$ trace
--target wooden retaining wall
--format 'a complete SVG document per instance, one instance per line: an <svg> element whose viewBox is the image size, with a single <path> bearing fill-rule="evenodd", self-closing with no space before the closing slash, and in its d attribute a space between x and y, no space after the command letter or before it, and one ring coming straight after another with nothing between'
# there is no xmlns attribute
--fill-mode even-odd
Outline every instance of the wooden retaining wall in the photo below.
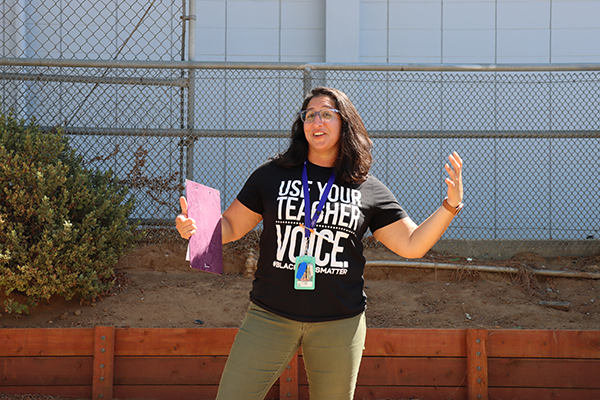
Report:
<svg viewBox="0 0 600 400"><path fill-rule="evenodd" d="M355 399L400 399L404 398L437 399L559 399L600 400L600 331L502 330L466 329L369 329ZM65 329L0 329L0 393L33 393L107 400L114 399L163 399L167 400L214 399L221 374L237 329L162 329L145 329L97 327ZM268 394L267 399L310 399L301 353L296 355L280 379Z"/></svg>

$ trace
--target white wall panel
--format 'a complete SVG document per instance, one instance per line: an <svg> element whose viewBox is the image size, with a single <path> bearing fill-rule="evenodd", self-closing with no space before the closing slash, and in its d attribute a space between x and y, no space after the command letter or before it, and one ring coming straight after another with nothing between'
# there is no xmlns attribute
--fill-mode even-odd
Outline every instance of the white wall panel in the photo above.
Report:
<svg viewBox="0 0 600 400"><path fill-rule="evenodd" d="M279 29L280 9L279 2L249 1L229 1L227 4L227 26L230 28L246 28Z"/></svg>
<svg viewBox="0 0 600 400"><path fill-rule="evenodd" d="M325 58L325 33L324 29L285 29L281 31L281 53L282 61L286 60L292 62L323 62Z"/></svg>
<svg viewBox="0 0 600 400"><path fill-rule="evenodd" d="M498 1L497 8L497 29L501 30L508 29L550 29L550 4L548 0L540 1L521 1Z"/></svg>
<svg viewBox="0 0 600 400"><path fill-rule="evenodd" d="M407 58L418 57L426 57L431 58L432 62L440 62L441 52L441 30L391 30L389 34L389 49L391 57L403 57Z"/></svg>
<svg viewBox="0 0 600 400"><path fill-rule="evenodd" d="M360 19L359 23L360 27L359 48L359 61L365 63L388 63L388 6L387 1L362 1L360 4Z"/></svg>
<svg viewBox="0 0 600 400"><path fill-rule="evenodd" d="M396 2L390 3L390 29L412 29L417 30L430 29L437 30L441 29L441 11L442 13L441 1L420 1L416 2Z"/></svg>
<svg viewBox="0 0 600 400"><path fill-rule="evenodd" d="M306 0L304 1L282 1L281 6L281 25L282 29L305 29L310 30L314 29L321 30L325 29L325 22L326 18L325 13L325 2L322 0Z"/></svg>
<svg viewBox="0 0 600 400"><path fill-rule="evenodd" d="M495 1L448 1L443 3L442 17L443 21L443 47L442 52L443 56L442 63L495 63Z"/></svg>
<svg viewBox="0 0 600 400"><path fill-rule="evenodd" d="M551 49L553 61L555 61L555 57L589 57L596 60L595 62L600 61L600 28L596 29L553 29L552 34L552 45Z"/></svg>
<svg viewBox="0 0 600 400"><path fill-rule="evenodd" d="M396 63L403 64L407 63L412 64L410 63L417 64L430 64L428 63L438 64L442 61L440 56L389 56L389 63Z"/></svg>
<svg viewBox="0 0 600 400"><path fill-rule="evenodd" d="M360 34L360 0L326 0L326 47L325 62L358 62L360 44L359 40Z"/></svg>
<svg viewBox="0 0 600 400"><path fill-rule="evenodd" d="M223 28L198 28L196 31L196 61L225 61L226 50L225 46L226 40L226 30ZM218 56L218 60L214 58Z"/></svg>
<svg viewBox="0 0 600 400"><path fill-rule="evenodd" d="M495 61L500 64L544 64L549 62L549 57L523 56L498 56Z"/></svg>
<svg viewBox="0 0 600 400"><path fill-rule="evenodd" d="M226 3L223 1L217 1L197 0L196 19L197 28L226 28Z"/></svg>
<svg viewBox="0 0 600 400"><path fill-rule="evenodd" d="M600 63L600 55L596 55L592 56L552 56L552 63Z"/></svg>
<svg viewBox="0 0 600 400"><path fill-rule="evenodd" d="M572 0L566 1L560 1L554 0L552 3L552 27L556 29L571 28L600 28L600 1L593 0L581 1Z"/></svg>
<svg viewBox="0 0 600 400"><path fill-rule="evenodd" d="M242 56L247 57L246 61L254 60L259 62L262 57L279 57L279 29L235 29L229 28L227 31L227 52L228 60L232 61L231 57Z"/></svg>
<svg viewBox="0 0 600 400"><path fill-rule="evenodd" d="M225 61L232 62L261 62L274 63L279 62L281 56L275 55L270 56L266 55L228 55L227 60Z"/></svg>
<svg viewBox="0 0 600 400"><path fill-rule="evenodd" d="M356 0L348 1L326 0L197 0L198 21L197 59L206 61L220 59L226 61L339 62L416 63L529 63L566 62L599 62L600 55L600 31L600 0ZM326 13L327 1L335 12ZM222 28L223 32L206 30L209 28ZM328 57L327 35L331 38ZM358 39L355 25L358 18Z"/></svg>
<svg viewBox="0 0 600 400"><path fill-rule="evenodd" d="M388 4L385 2L361 2L360 7L360 30L383 30L387 31L388 23Z"/></svg>
<svg viewBox="0 0 600 400"><path fill-rule="evenodd" d="M523 29L515 29L513 30L497 30L497 54L498 58L505 57L511 57L515 59L519 57L528 58L536 58L541 60L537 62L549 62L550 52L550 29L531 30Z"/></svg>
<svg viewBox="0 0 600 400"><path fill-rule="evenodd" d="M366 57L377 57L384 61L380 62L386 62L388 54L388 48L387 44L388 40L388 34L387 30L361 30L360 41L360 58L363 63Z"/></svg>
<svg viewBox="0 0 600 400"><path fill-rule="evenodd" d="M496 39L494 30L445 30L443 33L443 62L456 63L493 63L495 60L495 43Z"/></svg>
<svg viewBox="0 0 600 400"><path fill-rule="evenodd" d="M495 29L495 20L496 6L494 1L480 1L476 2L472 1L458 1L454 2L446 0L443 4L443 26L444 30L485 29Z"/></svg>

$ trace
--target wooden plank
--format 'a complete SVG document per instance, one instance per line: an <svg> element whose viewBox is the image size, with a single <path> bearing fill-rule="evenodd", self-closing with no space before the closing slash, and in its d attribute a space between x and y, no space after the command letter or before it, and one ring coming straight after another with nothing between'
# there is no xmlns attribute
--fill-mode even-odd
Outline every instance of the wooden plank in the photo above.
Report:
<svg viewBox="0 0 600 400"><path fill-rule="evenodd" d="M298 353L296 353L282 374L279 379L279 398L281 399L298 400L298 363Z"/></svg>
<svg viewBox="0 0 600 400"><path fill-rule="evenodd" d="M116 330L115 356L171 355L178 356L213 355L217 356L228 355L238 328L195 328L185 329L151 328L147 329L137 328L120 328Z"/></svg>
<svg viewBox="0 0 600 400"><path fill-rule="evenodd" d="M489 392L492 399L513 399L517 400L522 399L526 400L530 399L541 400L554 400L558 399L563 400L596 400L600 399L600 389L572 389L540 388L490 388Z"/></svg>
<svg viewBox="0 0 600 400"><path fill-rule="evenodd" d="M92 399L113 400L113 395L114 348L115 340L115 327L95 327L95 334L94 352L93 367L92 394Z"/></svg>
<svg viewBox="0 0 600 400"><path fill-rule="evenodd" d="M118 399L150 399L173 400L215 400L219 386L211 385L206 386L200 385L174 385L162 386L158 385L130 386L118 386L116 385L114 389L114 396ZM274 385L266 395L265 400L279 400L279 387Z"/></svg>
<svg viewBox="0 0 600 400"><path fill-rule="evenodd" d="M466 329L467 367L467 398L470 400L488 400L488 363L486 345L488 331L484 329Z"/></svg>
<svg viewBox="0 0 600 400"><path fill-rule="evenodd" d="M499 398L553 398L559 395L563 398L592 399L600 398L600 331L489 330L487 338L489 393ZM459 399L467 396L466 376L468 351L476 355L476 347L469 350L470 332L463 330L420 329L369 329L357 390L357 398L392 398L409 397L436 398L442 391L447 398ZM172 398L182 399L176 393L198 393L199 388L207 388L214 395L230 347L237 332L236 328L208 329L204 328L188 329L115 329L114 333L115 354L120 353L114 361L114 381L122 384L113 387L113 394L119 388L148 388L148 398L156 398L157 392L175 393ZM44 390L44 394L91 397L94 368L95 329L0 329L0 392L11 393L5 390ZM298 360L298 399L308 399L308 389L301 356ZM273 399L278 398L282 387L277 383L270 393ZM86 388L87 394L68 394L69 388ZM95 351L98 361L104 354L99 346ZM62 357L43 357L39 355L57 355ZM413 391L417 389L436 393Z"/></svg>
<svg viewBox="0 0 600 400"><path fill-rule="evenodd" d="M14 387L10 386L2 386L0 392L0 393L13 394L27 394L31 395L36 394L51 396L58 396L74 398L91 398L92 392L91 386L17 386Z"/></svg>
<svg viewBox="0 0 600 400"><path fill-rule="evenodd" d="M94 329L90 328L66 328L40 329L42 328L30 329L18 328L14 329L0 329L0 357L27 356L93 356Z"/></svg>
<svg viewBox="0 0 600 400"><path fill-rule="evenodd" d="M425 387L413 386L409 387L393 386L357 386L354 398L364 400L397 399L442 399L463 400L467 399L466 387ZM300 400L309 400L308 393L304 396Z"/></svg>
<svg viewBox="0 0 600 400"><path fill-rule="evenodd" d="M91 384L93 357L5 357L0 359L0 387L3 391L4 386L83 386Z"/></svg>
<svg viewBox="0 0 600 400"><path fill-rule="evenodd" d="M123 386L115 385L114 390L114 396L118 399L150 399L173 400L215 400L219 386L214 385L210 386L182 385L165 385Z"/></svg>
<svg viewBox="0 0 600 400"><path fill-rule="evenodd" d="M227 359L227 356L190 356L178 357L160 356L156 357L150 356L143 357L115 357L114 385L218 385Z"/></svg>
<svg viewBox="0 0 600 400"><path fill-rule="evenodd" d="M358 377L358 385L421 386L448 386L457 387L466 385L466 372L467 364L465 358L445 358L383 357L363 357ZM306 384L305 378L301 373L300 378L300 384Z"/></svg>
<svg viewBox="0 0 600 400"><path fill-rule="evenodd" d="M465 336L465 330L453 329L368 329L366 339L365 349L363 354L367 356L381 356L436 357L466 357Z"/></svg>
<svg viewBox="0 0 600 400"><path fill-rule="evenodd" d="M488 357L495 357L553 358L572 358L583 359L600 358L600 331L520 330L490 330L488 340Z"/></svg>
<svg viewBox="0 0 600 400"><path fill-rule="evenodd" d="M363 357L361 363L357 385L375 386L380 385L402 386L421 385L425 386L434 383L439 385L458 386L466 386L466 358L436 358L404 357ZM300 386L308 384L303 358L299 356L298 381ZM394 374L389 374L390 370Z"/></svg>
<svg viewBox="0 0 600 400"><path fill-rule="evenodd" d="M489 386L553 388L577 388L600 389L600 360L572 359L539 359L489 358Z"/></svg>

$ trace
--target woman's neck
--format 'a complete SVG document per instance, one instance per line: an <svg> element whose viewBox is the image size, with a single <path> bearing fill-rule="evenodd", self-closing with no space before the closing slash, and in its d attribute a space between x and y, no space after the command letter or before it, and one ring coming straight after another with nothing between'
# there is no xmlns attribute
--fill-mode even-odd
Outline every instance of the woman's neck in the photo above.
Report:
<svg viewBox="0 0 600 400"><path fill-rule="evenodd" d="M334 167L337 158L337 154L333 155L327 155L325 156L313 153L315 152L309 152L308 157L308 161L315 165L329 168Z"/></svg>

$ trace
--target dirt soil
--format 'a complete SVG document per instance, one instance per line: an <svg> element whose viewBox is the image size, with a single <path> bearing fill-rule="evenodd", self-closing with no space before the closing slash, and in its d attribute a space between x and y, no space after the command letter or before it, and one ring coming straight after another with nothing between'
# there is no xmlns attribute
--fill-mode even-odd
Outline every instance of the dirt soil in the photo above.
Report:
<svg viewBox="0 0 600 400"><path fill-rule="evenodd" d="M419 262L456 264L458 270L385 267L367 267L365 271L366 291L368 298L367 321L370 328L452 328L594 330L600 329L600 283L598 279L546 277L533 274L531 270L549 270L600 273L600 256L548 258L525 252L506 260L479 260L457 255L430 252ZM48 328L109 326L144 328L148 327L185 328L239 327L248 306L252 280L246 269L248 246L226 245L224 249L224 275L216 275L191 269L185 259L185 242L167 245L151 245L140 247L123 257L116 267L116 283L113 290L93 302L67 301L56 297L32 310L29 315L22 317L4 313L0 318L0 328ZM476 272L465 269L466 265L514 267L520 271L516 274ZM382 248L372 247L365 250L367 260L405 260ZM0 394L0 399L59 399L51 396L24 396ZM541 301L551 302L555 306L541 305ZM0 305L6 299L0 292Z"/></svg>
<svg viewBox="0 0 600 400"><path fill-rule="evenodd" d="M600 256L547 258L525 252L506 260L478 260L455 255L429 252L420 262L457 264L458 270L382 267L367 267L365 271L368 326L374 328L458 328L549 329L600 330L600 286L598 279L581 279L545 277L532 274L531 269L600 273ZM209 327L239 327L248 306L252 280L246 272L247 246L224 246L224 275L216 275L191 269L185 258L185 242L167 245L151 245L138 248L122 258L116 267L116 283L113 290L93 302L67 301L57 297L31 310L29 315L22 317L4 313L0 318L0 327L12 328L91 327L95 326L188 328ZM518 274L475 272L460 267L466 265L506 266L520 269ZM405 260L382 248L365 249L367 260ZM567 311L541 305L539 301L560 301L569 303ZM5 299L3 292L0 296L0 305Z"/></svg>

